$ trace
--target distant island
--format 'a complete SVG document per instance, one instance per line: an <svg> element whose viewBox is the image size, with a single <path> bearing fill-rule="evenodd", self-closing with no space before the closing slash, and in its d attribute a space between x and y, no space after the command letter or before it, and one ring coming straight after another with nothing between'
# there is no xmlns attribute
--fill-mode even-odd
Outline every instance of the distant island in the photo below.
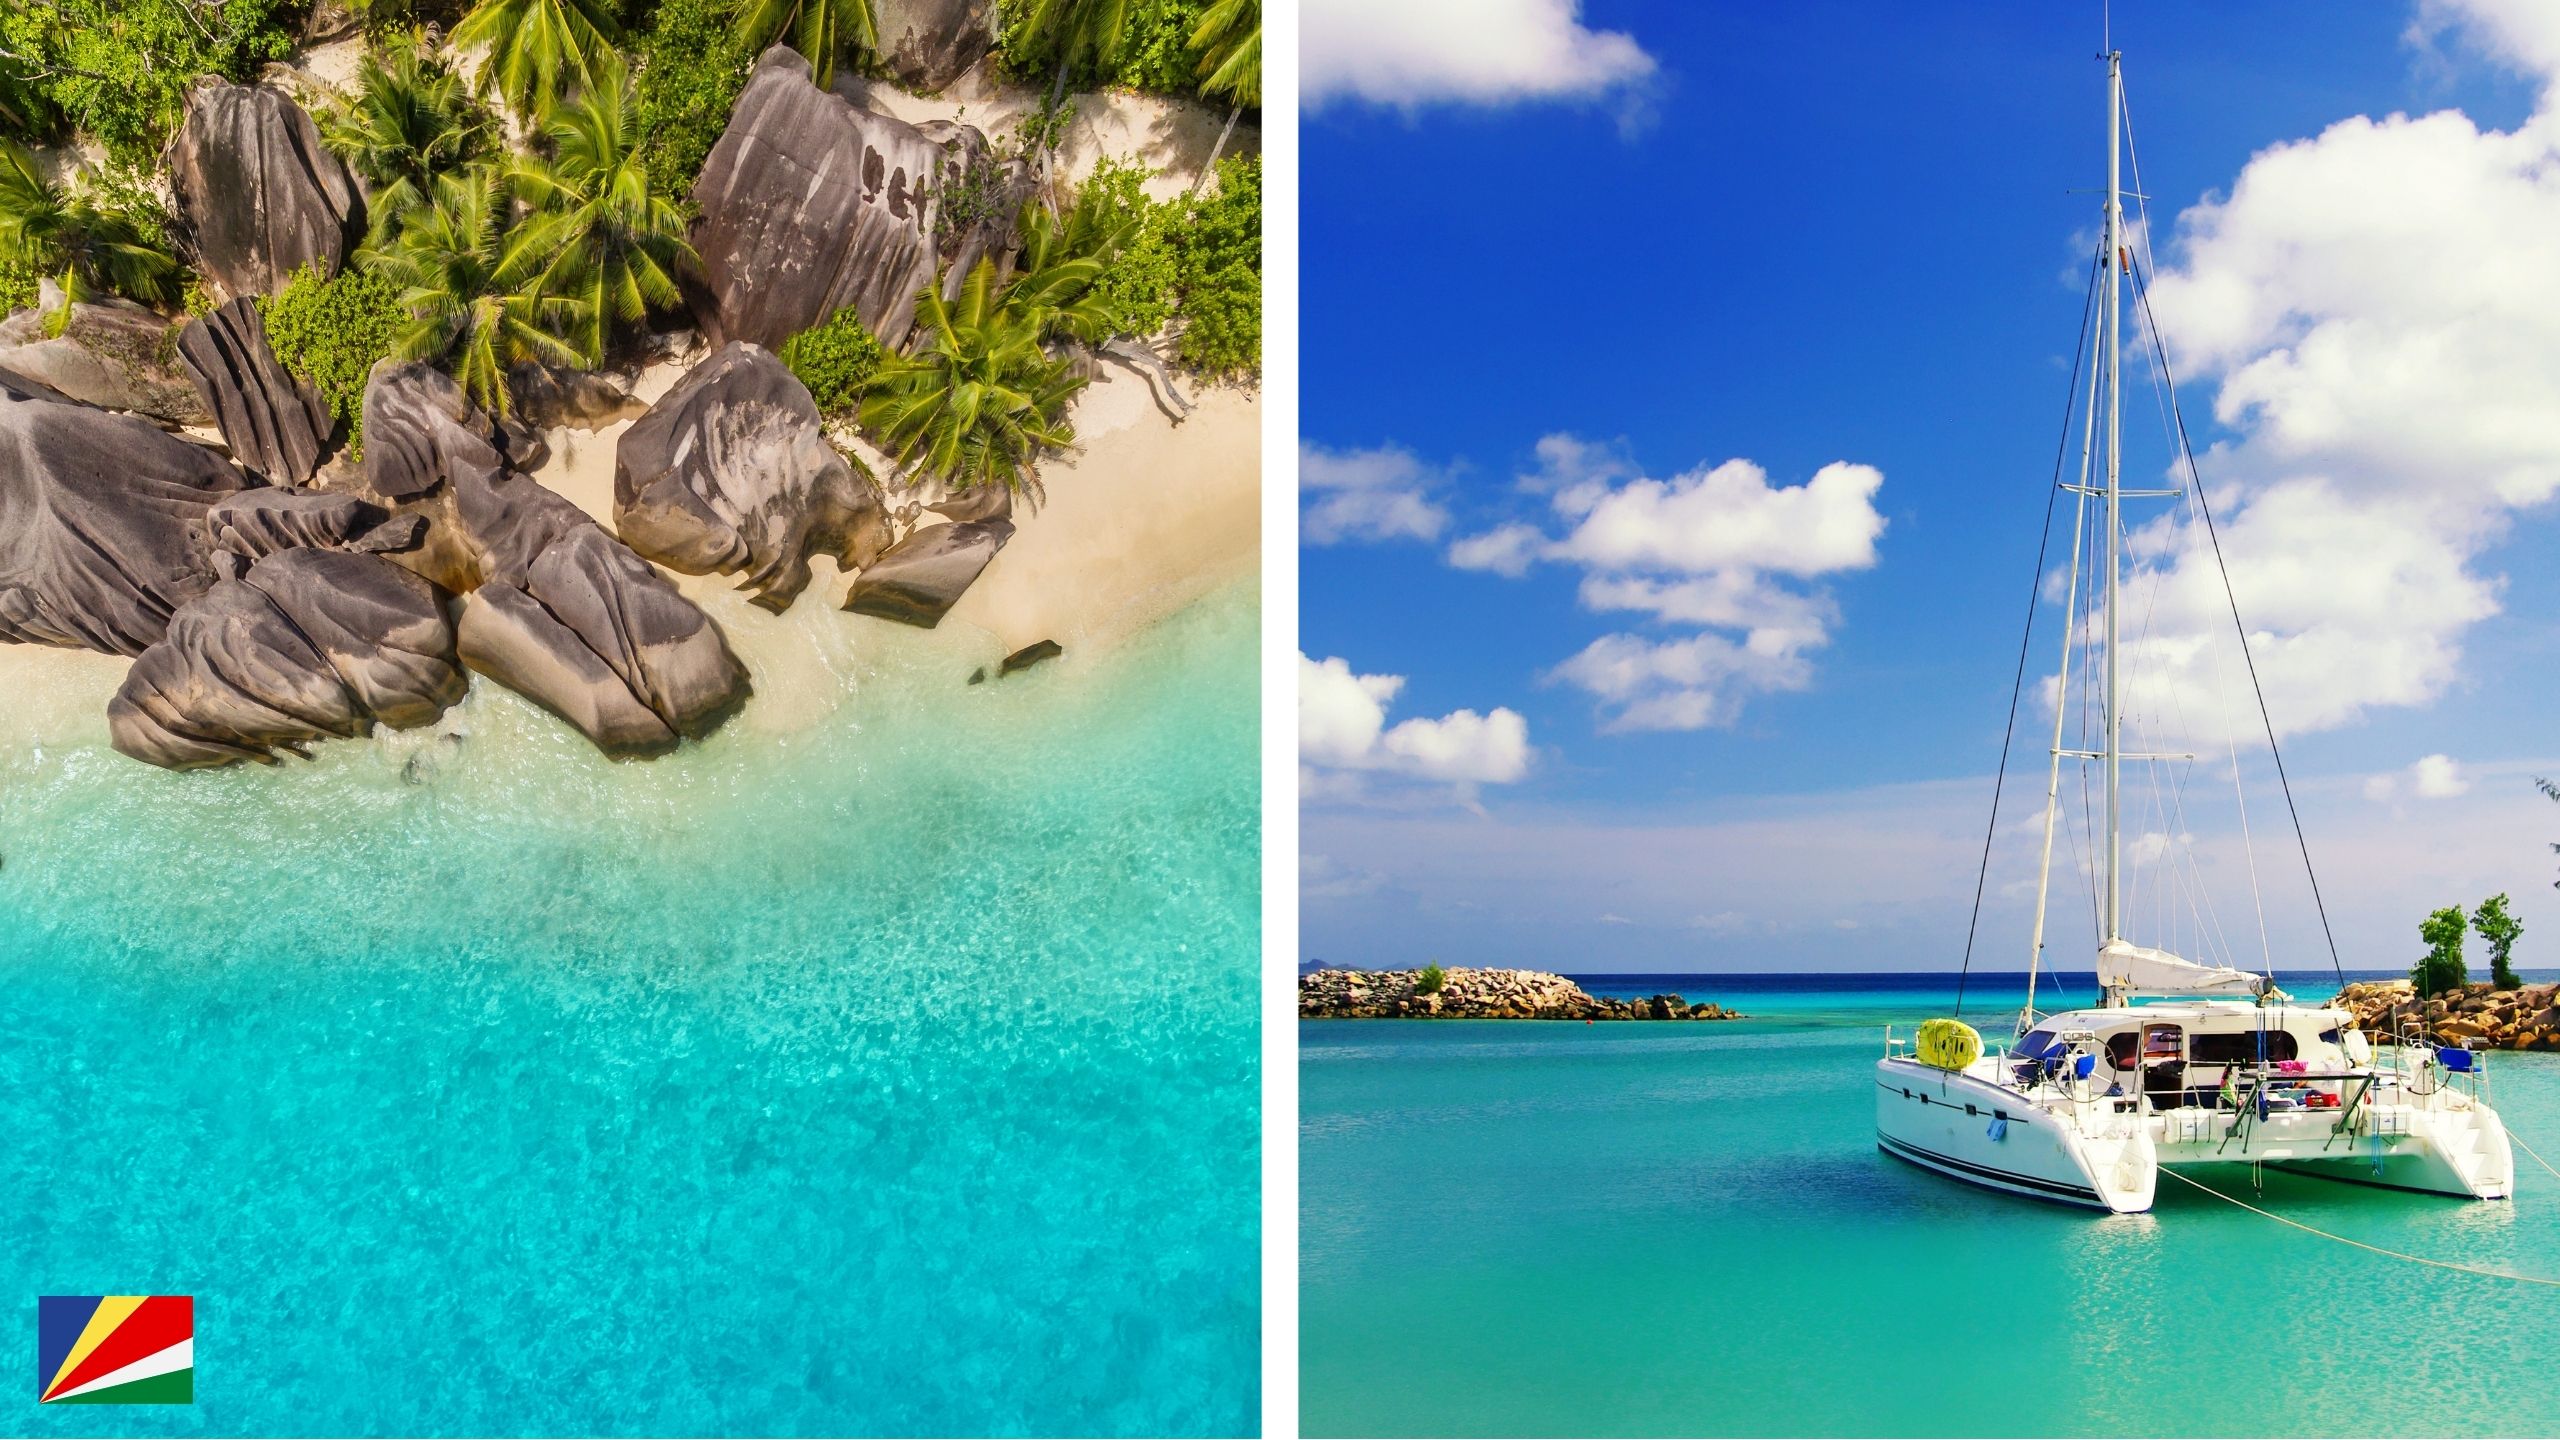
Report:
<svg viewBox="0 0 2560 1440"><path fill-rule="evenodd" d="M1434 1018L1612 1021L1631 1020L1724 1020L1745 1018L1712 1002L1692 1004L1677 994L1658 994L1638 1001L1596 998L1562 975L1517 969L1429 968L1417 970L1363 970L1321 969L1299 976L1299 1012L1301 1019Z"/></svg>

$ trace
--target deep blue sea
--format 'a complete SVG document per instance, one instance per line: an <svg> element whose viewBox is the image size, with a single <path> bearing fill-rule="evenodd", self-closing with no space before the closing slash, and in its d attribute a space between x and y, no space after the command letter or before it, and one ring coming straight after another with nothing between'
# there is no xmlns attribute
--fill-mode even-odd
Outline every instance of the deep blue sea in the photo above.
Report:
<svg viewBox="0 0 2560 1440"><path fill-rule="evenodd" d="M2560 1339L2560 1289L2427 1269L2306 1235L2173 1184L2150 1215L2111 1217L1973 1190L1877 1153L1870 1074L1884 1031L1948 1012L1955 976L1577 976L1594 993L1716 999L1755 1018L1716 1024L1323 1021L1301 1022L1301 1419L1307 1434L1484 1435L2543 1435L2560 1423L2547 1375ZM2242 1169L2215 1181L2252 1204L2336 1233L2418 1255L2560 1280L2560 1182L2519 1151L2518 1198L2491 1204L2382 1191ZM2519 1137L2560 1164L2560 1055L2498 1055L2488 1061L2492 1098ZM1991 1036L2024 996L2020 976L1973 977L1964 1013ZM2326 998L2335 975L2280 975L2299 998ZM2090 999L2088 976L2041 993L2043 1008Z"/></svg>
<svg viewBox="0 0 2560 1440"><path fill-rule="evenodd" d="M196 1405L126 1409L0 1401L0 1432L34 1434L1227 1434L1259 1424L1259 763L1257 587L1250 581L1116 650L971 688L947 644L871 624L840 680L854 698L804 729L772 730L773 694L708 742L652 764L617 765L493 686L474 688L465 739L343 742L282 768L164 775L86 743L0 753L0 1319L32 1353L39 1293L184 1293L196 1297Z"/></svg>

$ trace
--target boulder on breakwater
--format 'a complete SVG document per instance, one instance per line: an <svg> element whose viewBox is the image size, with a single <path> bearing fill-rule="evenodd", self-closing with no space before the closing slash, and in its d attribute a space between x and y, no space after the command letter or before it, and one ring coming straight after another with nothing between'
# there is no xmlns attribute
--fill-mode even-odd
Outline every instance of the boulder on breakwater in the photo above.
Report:
<svg viewBox="0 0 2560 1440"><path fill-rule="evenodd" d="M2357 1026L2379 1042L2404 1036L2477 1049L2560 1051L2560 986L2540 984L2502 990L2488 984L2474 984L2425 997L2416 995L2411 980L2350 983L2327 1003L2353 1013Z"/></svg>
<svg viewBox="0 0 2560 1440"><path fill-rule="evenodd" d="M1679 995L1665 993L1638 1000L1598 999L1564 976L1527 970L1448 968L1437 992L1420 993L1421 970L1376 971L1325 969L1302 975L1298 981L1300 1018L1436 1018L1576 1020L1720 1020L1745 1018L1711 1002L1692 1004Z"/></svg>

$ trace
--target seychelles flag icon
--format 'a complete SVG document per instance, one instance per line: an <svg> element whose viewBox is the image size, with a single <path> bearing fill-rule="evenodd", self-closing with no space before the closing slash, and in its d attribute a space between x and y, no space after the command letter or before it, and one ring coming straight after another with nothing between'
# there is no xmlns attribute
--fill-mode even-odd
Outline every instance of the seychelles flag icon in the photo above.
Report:
<svg viewBox="0 0 2560 1440"><path fill-rule="evenodd" d="M163 1296L38 1296L38 1398L40 1403L188 1404L193 1402L193 1297Z"/></svg>

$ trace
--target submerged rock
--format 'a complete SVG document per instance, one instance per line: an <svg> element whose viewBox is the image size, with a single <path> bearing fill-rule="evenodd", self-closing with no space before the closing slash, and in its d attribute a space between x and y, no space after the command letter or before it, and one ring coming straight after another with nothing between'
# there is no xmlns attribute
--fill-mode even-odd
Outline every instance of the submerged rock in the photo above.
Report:
<svg viewBox="0 0 2560 1440"><path fill-rule="evenodd" d="M205 81L189 94L184 120L168 154L176 212L206 283L219 299L275 293L304 265L332 276L363 229L363 200L346 167L323 147L310 117L286 95L262 86Z"/></svg>
<svg viewBox="0 0 2560 1440"><path fill-rule="evenodd" d="M937 525L914 531L859 574L844 607L848 611L933 629L1011 537L1014 527L1010 520L995 519Z"/></svg>
<svg viewBox="0 0 2560 1440"><path fill-rule="evenodd" d="M210 588L216 578L203 521L216 503L249 485L245 476L210 450L172 435L141 419L71 402L48 388L0 380L0 641L77 647L134 656L161 639L175 610Z"/></svg>
<svg viewBox="0 0 2560 1440"><path fill-rule="evenodd" d="M47 279L36 306L0 319L0 368L44 385L67 398L107 409L132 411L168 425L204 424L214 418L178 359L180 342L175 325L146 307L118 298L72 304L61 335L47 335L47 320L58 311L61 291Z"/></svg>
<svg viewBox="0 0 2560 1440"><path fill-rule="evenodd" d="M869 565L888 543L889 528L877 488L826 441L817 407L806 388L769 350L733 341L695 369L619 438L615 475L615 528L626 543L648 558L688 574L742 573L757 605L778 613L788 608L810 580L809 554L829 553L847 570Z"/></svg>
<svg viewBox="0 0 2560 1440"><path fill-rule="evenodd" d="M306 484L316 472L335 420L314 388L290 375L274 355L255 302L244 296L190 322L177 338L177 350L185 370L239 463L272 483L282 485Z"/></svg>
<svg viewBox="0 0 2560 1440"><path fill-rule="evenodd" d="M1004 656L998 671L999 677L1012 675L1063 654L1063 646L1051 639L1042 639Z"/></svg>
<svg viewBox="0 0 2560 1440"><path fill-rule="evenodd" d="M936 278L936 207L945 148L905 122L868 111L811 83L808 61L787 46L776 45L759 59L692 191L701 214L692 237L709 291L704 327L714 343L743 339L776 350L791 336L851 305L871 332L895 346L912 327L917 293Z"/></svg>
<svg viewBox="0 0 2560 1440"><path fill-rule="evenodd" d="M376 722L400 729L431 723L466 692L442 595L429 582L372 554L291 548L265 557L178 609L161 640L142 652L108 707L112 744L125 754L165 768L193 769L252 760L264 762L320 739L364 736Z"/></svg>

